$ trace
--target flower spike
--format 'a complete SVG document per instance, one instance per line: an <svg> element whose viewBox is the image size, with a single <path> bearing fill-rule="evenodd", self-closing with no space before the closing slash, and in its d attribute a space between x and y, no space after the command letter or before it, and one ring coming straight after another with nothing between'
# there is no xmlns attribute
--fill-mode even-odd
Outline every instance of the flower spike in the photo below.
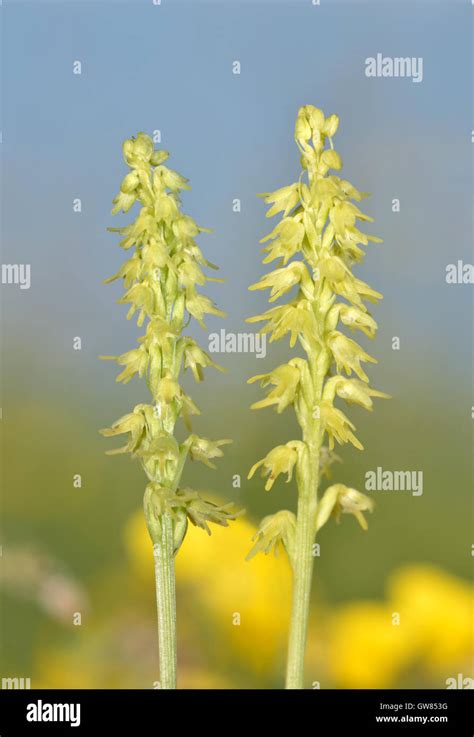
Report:
<svg viewBox="0 0 474 737"><path fill-rule="evenodd" d="M165 165L169 153L154 148L152 139L142 132L123 143L123 157L129 169L114 200L112 213L127 212L137 203L140 208L135 222L124 227L108 229L121 235L120 247L133 253L108 283L122 279L125 292L117 303L128 305L127 320L137 316L137 326L146 326L137 347L118 356L102 358L115 361L121 368L117 381L127 383L135 377L145 378L152 397L152 404L140 404L101 433L107 437L127 435L125 445L107 452L111 455L128 453L140 462L148 480L144 495L144 510L147 527L154 546L159 628L161 687L176 688L176 646L173 560L185 538L188 521L210 533L209 523L227 526L236 516L228 505L220 506L204 499L194 490L181 487L181 479L186 459L198 460L215 469L213 461L223 455L221 448L231 440L212 441L192 433L181 443L174 437L175 426L180 416L190 431L190 415L199 415L199 409L182 387L180 381L181 371L190 368L196 381L202 381L204 368L211 367L222 370L191 337L181 335L192 316L204 327L204 315L225 316L208 297L197 291L208 281L223 281L206 276L204 268L217 268L205 259L194 239L202 232L210 232L181 211L181 192L190 188L187 179Z"/></svg>
<svg viewBox="0 0 474 737"><path fill-rule="evenodd" d="M313 105L304 105L298 112L295 127L295 140L301 156L302 172L299 181L262 195L269 206L267 218L280 214L280 220L263 240L263 263L275 266L248 289L255 290L269 289L269 302L273 303L291 292L291 299L247 320L251 323L265 323L259 332L270 335L270 343L289 335L291 349L298 343L307 356L294 358L267 373L249 379L249 383L260 381L262 387L271 387L266 397L252 404L253 409L272 407L279 413L293 406L303 438L278 445L252 466L249 479L260 469L268 492L282 475L289 484L295 477L298 493L296 517L286 510L265 518L257 534L249 557L283 545L293 569L294 590L286 682L288 688L302 688L304 655L308 622L314 538L329 517L347 513L354 515L362 528L368 529L363 512L372 511L373 502L363 494L342 484L333 484L318 501L318 487L323 476L330 478L334 462L340 460L333 451L335 443L349 443L363 451L363 445L354 433L356 427L335 403L340 400L372 410L374 397L387 399L390 395L372 388L362 364L378 362L353 339L344 333L345 328L373 340L378 327L367 306L381 299L382 295L356 276L352 270L364 261L365 247L371 242L380 243L381 239L363 232L362 226L374 220L358 206L366 195L337 174L342 168L342 158L334 148L333 139L339 127L339 117L334 114L327 116Z"/></svg>

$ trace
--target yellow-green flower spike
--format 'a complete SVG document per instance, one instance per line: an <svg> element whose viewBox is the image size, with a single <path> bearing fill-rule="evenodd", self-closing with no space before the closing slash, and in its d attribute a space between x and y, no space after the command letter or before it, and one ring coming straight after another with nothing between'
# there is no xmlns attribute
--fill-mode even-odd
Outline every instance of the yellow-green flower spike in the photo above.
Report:
<svg viewBox="0 0 474 737"><path fill-rule="evenodd" d="M197 287L205 285L206 281L223 281L205 275L203 268L217 268L204 258L195 240L201 232L210 232L181 211L180 191L189 189L188 180L164 165L169 153L155 149L151 138L143 132L123 144L124 159L130 170L122 182L111 213L128 212L135 203L140 207L136 221L124 227L108 229L121 235L120 246L131 255L109 282L122 279L125 292L118 302L129 306L127 318L137 317L137 325L144 328L144 334L138 338L138 346L118 356L104 358L115 361L122 368L116 380L127 384L134 377L145 378L151 395L150 403L140 404L101 433L107 437L126 435L125 445L107 452L112 455L127 453L139 460L148 480L144 496L144 509L147 526L154 546L159 628L161 684L162 688L175 688L176 682L175 604L174 599L174 558L184 540L188 521L210 533L208 523L225 525L236 516L227 506L221 507L201 498L197 492L189 488L181 489L181 479L186 459L199 460L214 469L213 459L223 456L221 447L232 441L201 438L193 433L180 442L175 436L175 425L181 416L190 431L190 416L199 414L199 409L180 384L181 373L189 367L196 381L202 381L204 368L211 367L222 370L192 338L181 333L192 316L203 326L205 314L224 315Z"/></svg>
<svg viewBox="0 0 474 737"><path fill-rule="evenodd" d="M330 477L332 464L339 459L333 452L335 443L350 443L362 451L354 424L334 402L338 399L373 410L373 397L390 398L387 394L371 388L362 364L378 362L342 330L359 331L372 340L377 332L377 324L368 309L366 302L376 303L383 296L353 274L353 268L362 263L368 242L380 243L382 239L363 233L358 223L373 221L355 205L368 196L335 173L342 169L342 159L334 149L332 138L340 126L337 114L326 117L322 111L310 105L299 108L295 127L295 140L300 152L302 171L298 182L261 195L270 207L267 218L280 214L281 220L263 240L264 263L275 267L251 286L251 290L269 290L269 303L276 302L289 293L296 294L285 304L279 304L247 321L266 323L260 330L274 341L289 335L291 348L299 342L307 358L294 358L266 374L254 377L249 382L260 381L263 387L271 386L266 398L252 404L253 409L272 407L279 413L292 406L302 431L302 439L277 446L251 468L250 478L258 468L266 478L265 489L270 490L279 475L286 475L288 483L295 475L297 490L297 516L286 510L264 520L251 553L267 552L282 543L289 556L294 576L294 588L286 683L288 688L303 688L303 663L306 639L315 535L331 516L338 518L341 512L353 514L363 529L368 529L363 511L372 511L373 503L368 497L341 484L332 485L318 502L318 491L321 477Z"/></svg>

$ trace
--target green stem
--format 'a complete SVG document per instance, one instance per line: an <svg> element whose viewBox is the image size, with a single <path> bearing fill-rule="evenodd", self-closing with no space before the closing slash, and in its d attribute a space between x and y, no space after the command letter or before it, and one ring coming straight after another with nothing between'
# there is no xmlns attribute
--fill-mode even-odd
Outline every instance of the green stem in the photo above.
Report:
<svg viewBox="0 0 474 737"><path fill-rule="evenodd" d="M293 585L292 608L288 650L286 680L286 689L302 689L304 682L304 664L310 604L313 564L313 546L315 534L315 519L316 515L319 455L319 447L313 447L311 461L313 472L311 476L311 482L299 490L296 524L295 544L292 557L293 577Z"/></svg>
<svg viewBox="0 0 474 737"><path fill-rule="evenodd" d="M158 630L160 673L160 681L162 689L176 689L176 668L177 664L176 643L176 605L174 559L173 530L172 521L170 515L166 513L161 516L161 538L154 546L156 593L158 620Z"/></svg>
<svg viewBox="0 0 474 737"><path fill-rule="evenodd" d="M306 473L298 477L298 499L296 520L295 541L291 559L293 574L293 588L291 617L287 660L286 689L302 689L304 685L304 665L310 605L313 567L313 547L316 529L315 524L318 500L319 472L319 462L322 439L320 418L313 415L312 408L309 408L310 414L300 420L303 428L303 438L308 450ZM328 356L324 350L317 360L308 352L308 358L313 386L313 397L317 404L321 400L324 380L328 367ZM324 315L321 319L324 325Z"/></svg>

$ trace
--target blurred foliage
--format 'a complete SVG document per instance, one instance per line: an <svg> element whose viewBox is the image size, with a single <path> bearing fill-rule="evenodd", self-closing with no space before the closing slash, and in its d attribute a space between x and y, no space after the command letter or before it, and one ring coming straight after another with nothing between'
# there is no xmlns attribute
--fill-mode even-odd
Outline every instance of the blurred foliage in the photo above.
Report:
<svg viewBox="0 0 474 737"><path fill-rule="evenodd" d="M6 404L2 431L3 479L2 675L31 677L33 686L56 688L152 688L157 686L158 670L152 552L140 505L144 485L138 467L131 462L111 463L96 432L110 411L111 397L104 393L103 403L80 405L64 394L63 403L42 404L28 395ZM472 589L464 581L470 558L463 543L469 522L463 514L468 495L468 469L458 465L450 469L466 482L450 486L450 515L445 514L449 471L443 468L439 477L429 477L430 489L420 498L398 494L379 495L369 531L362 534L353 519L345 519L342 537L329 525L320 538L321 554L316 563L314 605L307 659L307 686L335 687L444 687L447 677L472 676ZM245 482L252 447L265 452L277 438L271 412L260 425L248 423L248 397L223 391L223 386L199 400L215 409L207 421L217 433L232 420L235 442L215 478L220 498L233 499L248 512L227 530L215 529L209 539L204 531L192 527L177 558L178 604L179 686L185 688L280 688L283 676L290 598L290 572L285 557L259 556L245 562L256 529L252 522L269 503L293 507L292 487L279 481L267 496L259 481ZM390 460L377 460L386 452L377 432L365 442L376 447L366 466L404 467L394 460L408 441L401 431L403 407L387 419L394 426ZM434 466L442 450L425 406L426 437L410 428L422 456L430 442ZM361 457L344 453L345 464L338 466L338 477L348 481L361 477ZM196 463L188 471L197 487L206 480ZM80 472L83 486L75 489L72 476ZM446 431L453 430L454 417L444 417ZM82 612L81 626L72 624L75 611ZM235 473L241 476L242 488L232 486ZM391 624L394 612L400 615L400 624ZM209 432L200 421L199 432Z"/></svg>
<svg viewBox="0 0 474 737"><path fill-rule="evenodd" d="M389 580L384 601L355 601L332 608L320 601L311 619L308 659L309 687L380 688L429 686L443 688L451 677L472 677L472 612L474 589L462 581L432 566L414 565L399 568ZM178 602L181 606L178 631L181 688L251 688L280 687L288 622L290 573L286 558L260 555L249 563L243 559L255 527L240 518L228 531L217 528L209 541L200 529L193 528L177 559ZM35 686L47 688L157 688L156 628L153 595L153 555L142 512L138 510L128 521L124 534L128 556L125 569L102 571L91 592L97 604L96 615L60 640L50 624L45 624L34 650L33 679Z"/></svg>

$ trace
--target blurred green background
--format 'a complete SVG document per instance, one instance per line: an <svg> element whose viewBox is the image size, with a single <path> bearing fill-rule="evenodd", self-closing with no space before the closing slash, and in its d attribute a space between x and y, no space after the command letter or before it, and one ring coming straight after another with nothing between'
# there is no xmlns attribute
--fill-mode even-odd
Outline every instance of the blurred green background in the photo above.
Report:
<svg viewBox="0 0 474 737"><path fill-rule="evenodd" d="M230 314L225 323L210 318L208 330L248 331L243 318L265 308L265 295L246 292L263 271L257 243L272 227L256 194L293 182L300 173L292 126L299 105L312 103L342 118L335 144L344 161L344 175L360 188L374 193L364 209L377 220L373 230L385 243L372 247L358 274L386 296L373 313L381 328L370 351L380 362L369 371L374 386L394 396L370 414L349 410L366 450L337 449L344 462L335 468L333 478L363 491L365 472L375 469L423 471L424 491L418 498L407 492L373 492L376 509L364 534L351 517L323 528L316 566L307 671L307 687L445 687L449 677L472 677L472 589L470 584L472 513L472 419L471 415L472 309L470 285L446 285L445 266L468 259L471 224L469 8L460 3L333 3L321 8L306 2L132 4L123 2L5 4L4 9L3 234L3 263L31 263L33 283L28 291L2 284L2 378L1 677L29 677L37 687L152 688L158 679L152 552L139 512L145 483L141 469L126 458L105 457L109 444L97 432L146 397L145 385L115 385L114 367L97 361L98 354L119 354L132 347L139 332L115 303L121 286L103 286L100 281L117 270L123 256L105 227L128 222L134 215L110 217L110 204L124 173L120 143L139 130L160 130L173 167L191 179L192 191L184 194L184 209L214 233L199 240L206 257L219 264L228 283L205 290ZM283 507L295 508L295 488L279 481L267 495L259 478L245 480L250 467L276 444L293 438L298 429L291 413L250 412L259 390L245 381L286 359L290 350L285 342L270 346L264 360L249 354L215 355L228 370L224 376L210 370L201 386L184 381L202 412L193 425L200 436L234 438L216 472L189 463L183 480L246 508L247 517L210 537L193 529L178 558L180 686L197 688L281 687L290 592L288 567L282 557L244 560L259 518ZM379 52L424 57L424 81L365 78L364 59ZM83 75L72 75L73 60L82 60ZM231 74L235 58L243 63L240 78ZM232 199L241 198L242 212L232 212ZM401 212L392 212L392 198L400 198ZM73 212L73 199L81 198L82 212ZM192 328L205 348L207 334ZM392 350L392 337L400 337L400 351ZM83 349L72 349L78 335Z"/></svg>

